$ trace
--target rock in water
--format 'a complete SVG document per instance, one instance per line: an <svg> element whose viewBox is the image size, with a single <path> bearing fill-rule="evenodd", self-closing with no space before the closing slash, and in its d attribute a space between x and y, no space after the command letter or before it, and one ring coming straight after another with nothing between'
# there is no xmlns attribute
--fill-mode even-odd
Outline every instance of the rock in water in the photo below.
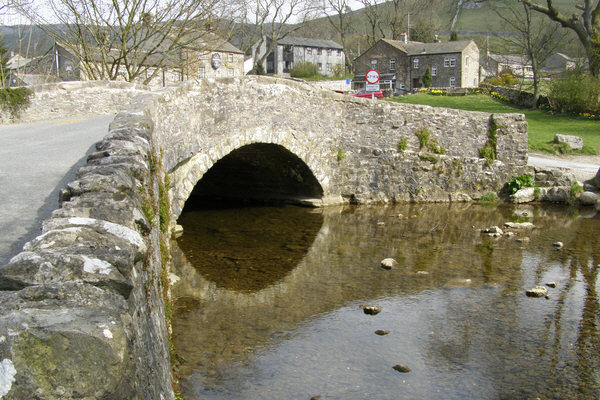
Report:
<svg viewBox="0 0 600 400"><path fill-rule="evenodd" d="M378 306L362 306L363 312L368 315L375 315L382 311L382 307Z"/></svg>
<svg viewBox="0 0 600 400"><path fill-rule="evenodd" d="M547 296L548 292L546 288L542 286L537 286L533 288L526 291L526 295L529 297L543 297Z"/></svg>
<svg viewBox="0 0 600 400"><path fill-rule="evenodd" d="M411 369L407 366L400 364L398 364L393 367L394 371L395 370L402 373L407 373L411 371Z"/></svg>
<svg viewBox="0 0 600 400"><path fill-rule="evenodd" d="M376 330L375 333L376 334L380 336L383 336L388 334L391 332L388 330L383 330L379 329L381 330Z"/></svg>
<svg viewBox="0 0 600 400"><path fill-rule="evenodd" d="M384 269L388 270L392 269L396 264L397 266L397 261L392 258L386 258L381 261L381 267Z"/></svg>

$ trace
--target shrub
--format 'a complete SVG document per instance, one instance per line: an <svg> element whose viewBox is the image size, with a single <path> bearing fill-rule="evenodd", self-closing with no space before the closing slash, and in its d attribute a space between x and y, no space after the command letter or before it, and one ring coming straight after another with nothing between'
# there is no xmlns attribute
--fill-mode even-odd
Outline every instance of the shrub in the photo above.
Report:
<svg viewBox="0 0 600 400"><path fill-rule="evenodd" d="M560 112L587 113L595 114L600 113L600 78L593 77L579 70L566 73L563 77L552 82L550 88L550 92L548 98L550 106L554 111Z"/></svg>
<svg viewBox="0 0 600 400"><path fill-rule="evenodd" d="M535 183L532 176L528 174L526 174L514 178L507 182L507 187L508 193L512 195L522 188L525 187L534 187Z"/></svg>
<svg viewBox="0 0 600 400"><path fill-rule="evenodd" d="M345 70L345 66L342 64L333 64L331 68L332 71L334 76L336 77L340 77L344 76Z"/></svg>
<svg viewBox="0 0 600 400"><path fill-rule="evenodd" d="M513 75L509 70L503 70L500 75L487 79L487 82L492 85L497 86L512 87L518 83L518 78Z"/></svg>
<svg viewBox="0 0 600 400"><path fill-rule="evenodd" d="M479 200L479 202L495 202L499 200L499 198L495 193L491 192L483 194Z"/></svg>
<svg viewBox="0 0 600 400"><path fill-rule="evenodd" d="M29 106L32 93L29 89L22 87L17 88L4 88L0 89L0 108L4 111L8 111L13 118L18 118L23 110Z"/></svg>
<svg viewBox="0 0 600 400"><path fill-rule="evenodd" d="M427 88L431 87L433 79L431 72L429 67L428 66L423 76L422 77L423 85Z"/></svg>
<svg viewBox="0 0 600 400"><path fill-rule="evenodd" d="M290 76L298 78L308 78L313 77L318 75L318 65L308 62L296 62L290 70Z"/></svg>

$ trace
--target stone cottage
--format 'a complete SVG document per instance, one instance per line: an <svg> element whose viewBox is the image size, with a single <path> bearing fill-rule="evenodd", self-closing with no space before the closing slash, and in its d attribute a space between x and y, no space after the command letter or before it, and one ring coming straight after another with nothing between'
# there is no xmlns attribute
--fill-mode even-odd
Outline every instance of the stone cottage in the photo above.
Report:
<svg viewBox="0 0 600 400"><path fill-rule="evenodd" d="M314 64L318 67L319 73L323 75L332 76L339 72L343 73L345 65L345 57L343 46L331 40L319 39L314 39L288 36L277 41L277 44L272 52L267 55L263 68L267 74L282 76L288 76L295 63L302 62L309 62ZM260 54L265 54L268 42L265 42L262 47Z"/></svg>
<svg viewBox="0 0 600 400"><path fill-rule="evenodd" d="M366 87L365 75L368 70L375 69L380 73L380 86L382 90L390 90L397 94L413 91L424 86L422 78L428 67L432 76L432 88L462 88L477 87L479 83L479 49L473 40L427 43L415 42L404 40L381 39L370 48L355 59L355 76L352 82L353 89L362 89Z"/></svg>

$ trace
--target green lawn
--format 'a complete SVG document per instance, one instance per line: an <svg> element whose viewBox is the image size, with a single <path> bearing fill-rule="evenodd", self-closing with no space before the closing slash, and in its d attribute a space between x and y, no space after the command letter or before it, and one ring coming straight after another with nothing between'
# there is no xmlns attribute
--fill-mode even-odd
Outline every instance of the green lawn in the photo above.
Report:
<svg viewBox="0 0 600 400"><path fill-rule="evenodd" d="M546 111L518 108L496 100L485 94L462 96L436 96L421 93L400 97L391 98L390 101L405 103L428 105L432 106L493 113L524 113L528 122L529 144L530 151L553 152L551 144L556 133L579 136L584 139L584 154L600 154L600 121L583 118L579 118L566 114L560 114L554 115Z"/></svg>

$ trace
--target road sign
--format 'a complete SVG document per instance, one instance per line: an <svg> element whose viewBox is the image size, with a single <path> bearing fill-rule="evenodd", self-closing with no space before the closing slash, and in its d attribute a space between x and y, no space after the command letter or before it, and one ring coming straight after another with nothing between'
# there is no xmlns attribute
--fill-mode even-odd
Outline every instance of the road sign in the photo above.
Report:
<svg viewBox="0 0 600 400"><path fill-rule="evenodd" d="M368 70L365 76L367 84L376 84L378 83L380 79L380 75L378 71L374 69L370 69L372 70Z"/></svg>
<svg viewBox="0 0 600 400"><path fill-rule="evenodd" d="M366 91L369 92L373 92L380 91L380 85L379 83L375 84L371 84L367 83L366 86Z"/></svg>

